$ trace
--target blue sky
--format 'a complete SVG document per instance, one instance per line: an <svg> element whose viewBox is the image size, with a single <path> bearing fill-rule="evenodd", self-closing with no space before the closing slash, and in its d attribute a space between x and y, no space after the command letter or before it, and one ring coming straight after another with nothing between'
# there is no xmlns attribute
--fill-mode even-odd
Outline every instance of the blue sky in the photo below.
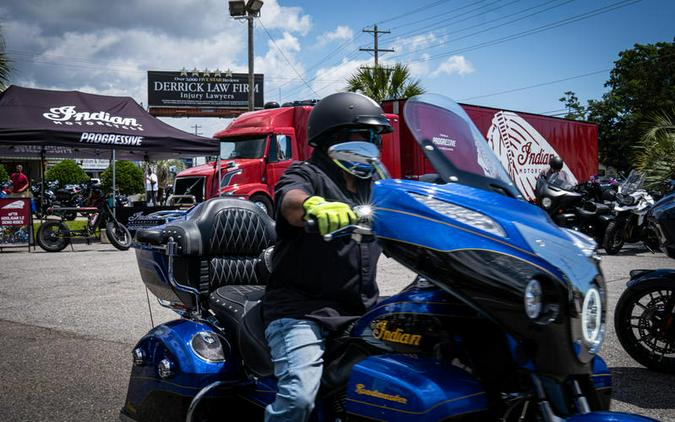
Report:
<svg viewBox="0 0 675 422"><path fill-rule="evenodd" d="M373 36L361 30L374 24L392 33L380 35L380 48L393 48L395 53L381 53L382 63L405 62L427 91L441 93L463 102L516 110L555 114L563 108L558 99L567 90L575 91L582 101L600 97L619 51L630 48L636 43L672 42L675 32L675 1L659 0L551 0L345 1L341 2L266 0L255 30L255 73L265 73L265 100L286 100L322 97L345 87L344 80L360 66L372 64L372 56L358 47L372 48ZM143 103L147 102L146 70L216 69L247 72L246 25L229 17L225 0L128 0L124 2L94 2L83 0L6 0L0 7L0 22L14 70L10 83L49 89L72 89L114 95L128 95ZM196 123L203 134L209 136L227 124L225 119L164 119L169 123L192 132ZM537 88L519 89L540 84Z"/></svg>

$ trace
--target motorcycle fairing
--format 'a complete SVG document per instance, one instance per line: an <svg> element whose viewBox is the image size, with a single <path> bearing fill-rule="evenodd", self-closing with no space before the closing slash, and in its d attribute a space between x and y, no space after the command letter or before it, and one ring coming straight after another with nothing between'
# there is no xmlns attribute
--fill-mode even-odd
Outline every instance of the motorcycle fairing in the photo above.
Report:
<svg viewBox="0 0 675 422"><path fill-rule="evenodd" d="M432 359L407 355L382 355L370 357L354 366L347 388L346 409L349 414L376 420L399 421L439 420L454 416L483 412L488 409L487 395L480 382L467 372L457 367L449 365L442 365Z"/></svg>
<svg viewBox="0 0 675 422"><path fill-rule="evenodd" d="M536 338L535 344L561 344L553 353L542 348L531 351L538 369L544 372L573 374L590 372L587 364L593 356L579 342L581 332L579 311L582 300L592 283L605 287L597 264L591 257L593 243L564 232L552 223L541 209L521 201L481 189L451 183L440 186L419 182L386 180L378 182L374 190L374 229L385 251L398 261L447 289L505 328L520 339ZM501 236L471 226L430 208L418 200L412 193L455 205L487 216L503 230ZM523 301L525 287L531 279L538 279L544 290L546 308L536 320L530 320L525 313Z"/></svg>
<svg viewBox="0 0 675 422"><path fill-rule="evenodd" d="M619 412L599 411L601 412L594 412L583 414L578 414L570 417L564 420L570 422L659 422L654 419L638 415Z"/></svg>

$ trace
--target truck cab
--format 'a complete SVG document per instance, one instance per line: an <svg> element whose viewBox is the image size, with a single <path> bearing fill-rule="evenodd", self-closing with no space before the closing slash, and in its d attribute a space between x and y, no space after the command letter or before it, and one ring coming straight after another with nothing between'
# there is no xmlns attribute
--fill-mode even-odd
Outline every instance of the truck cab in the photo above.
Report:
<svg viewBox="0 0 675 422"><path fill-rule="evenodd" d="M313 106L303 104L284 107L267 109L245 113L234 120L223 130L213 136L220 140L220 173L217 161L184 170L177 175L175 186L175 195L193 195L197 203L215 196L228 196L251 200L272 216L274 203L274 187L286 169L295 161L307 160L311 156L312 148L306 142L307 121ZM395 131L383 136L383 160L389 167L394 166L394 175L398 166L398 115L387 115Z"/></svg>

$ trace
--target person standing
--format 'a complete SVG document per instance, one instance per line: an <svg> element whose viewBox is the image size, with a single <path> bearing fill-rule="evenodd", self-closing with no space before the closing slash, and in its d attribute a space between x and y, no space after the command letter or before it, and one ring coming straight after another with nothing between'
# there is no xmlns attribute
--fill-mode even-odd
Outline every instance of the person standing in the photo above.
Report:
<svg viewBox="0 0 675 422"><path fill-rule="evenodd" d="M321 382L326 336L359 317L378 300L378 289L375 278L380 249L375 242L358 243L346 237L327 243L319 236L355 222L356 218L352 208L369 202L372 182L372 170L364 173L336 162L327 155L329 146L350 141L363 141L380 145L380 135L393 130L378 104L368 97L354 93L337 93L322 99L311 111L308 122L308 144L315 148L309 161L292 164L280 179L275 190L277 240L272 259L272 271L262 303L266 328L265 333L272 357L278 389L275 401L265 408L265 421L308 421ZM307 220L316 221L319 233L306 233L304 227Z"/></svg>
<svg viewBox="0 0 675 422"><path fill-rule="evenodd" d="M151 167L148 167L146 177L146 200L148 206L157 206L158 177L154 172Z"/></svg>
<svg viewBox="0 0 675 422"><path fill-rule="evenodd" d="M11 196L16 197L30 197L29 182L28 177L22 172L23 168L20 164L16 166L16 172L10 175L10 180L12 184L12 189Z"/></svg>

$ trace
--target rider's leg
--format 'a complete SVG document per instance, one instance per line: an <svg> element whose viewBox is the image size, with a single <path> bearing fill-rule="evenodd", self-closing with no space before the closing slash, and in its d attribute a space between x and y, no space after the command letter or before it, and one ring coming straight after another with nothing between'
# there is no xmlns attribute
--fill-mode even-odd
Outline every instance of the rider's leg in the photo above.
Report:
<svg viewBox="0 0 675 422"><path fill-rule="evenodd" d="M278 381L278 390L275 401L265 408L265 422L280 421L291 421L298 422L307 421L314 406L314 401L319 389L323 365L323 355L325 347L325 330L315 321L283 318L271 322L266 329L266 337L269 344L274 365L274 371Z"/></svg>

